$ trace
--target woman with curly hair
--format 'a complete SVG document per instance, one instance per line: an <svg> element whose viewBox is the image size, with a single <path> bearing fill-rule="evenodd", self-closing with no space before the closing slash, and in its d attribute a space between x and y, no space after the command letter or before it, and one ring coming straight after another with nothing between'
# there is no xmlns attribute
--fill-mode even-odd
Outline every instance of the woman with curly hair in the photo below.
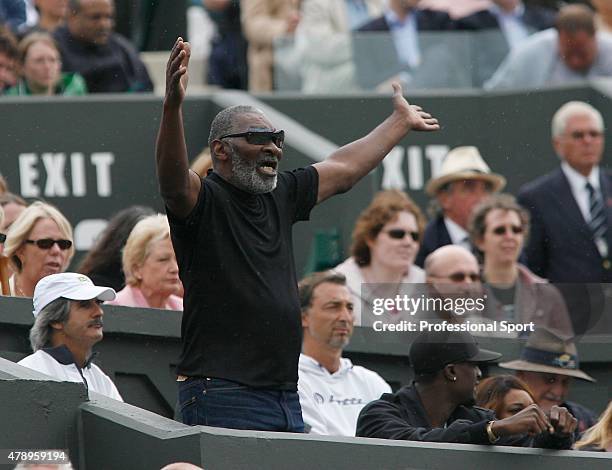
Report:
<svg viewBox="0 0 612 470"><path fill-rule="evenodd" d="M370 316L375 298L391 298L407 287L403 284L425 283L425 272L413 263L419 248L419 244L425 223L425 219L419 207L403 192L396 190L380 191L370 204L360 215L356 222L352 237L351 257L336 267L335 271L342 273L347 279L347 286L354 296L354 325L370 324L365 317ZM400 319L399 312L391 311L387 320L395 321Z"/></svg>

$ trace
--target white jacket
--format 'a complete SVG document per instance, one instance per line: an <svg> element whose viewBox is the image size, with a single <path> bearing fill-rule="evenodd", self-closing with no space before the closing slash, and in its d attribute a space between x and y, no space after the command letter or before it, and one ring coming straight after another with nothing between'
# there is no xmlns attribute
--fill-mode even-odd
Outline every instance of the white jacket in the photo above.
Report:
<svg viewBox="0 0 612 470"><path fill-rule="evenodd" d="M362 408L368 403L379 398L382 394L391 392L391 388L377 373L360 366L354 366L348 358L342 358L339 370L332 374L315 360L307 355L300 354L299 363L299 371L298 392L304 421L311 434L354 436L358 416Z"/></svg>
<svg viewBox="0 0 612 470"><path fill-rule="evenodd" d="M66 354L67 348L52 348L51 350L55 357L43 350L39 350L18 362L21 365L63 381L74 382L81 383L85 385L84 380L86 381L86 388L90 391L96 392L119 401L123 400L116 387L112 381L99 367L92 363L81 369L74 363L71 354Z"/></svg>

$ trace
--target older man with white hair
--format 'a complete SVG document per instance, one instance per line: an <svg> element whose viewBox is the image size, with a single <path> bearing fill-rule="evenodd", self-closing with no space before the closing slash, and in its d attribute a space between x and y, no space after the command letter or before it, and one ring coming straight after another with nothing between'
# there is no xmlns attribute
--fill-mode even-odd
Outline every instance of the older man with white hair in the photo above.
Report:
<svg viewBox="0 0 612 470"><path fill-rule="evenodd" d="M554 114L552 121L552 144L562 163L557 169L527 184L519 191L518 201L530 211L532 217L530 238L526 248L528 266L536 274L553 282L568 283L578 283L583 282L600 283L612 282L612 265L610 259L610 249L612 245L612 234L609 226L612 215L612 176L599 166L604 150L604 124L602 116L597 109L584 102L574 101L565 104Z"/></svg>
<svg viewBox="0 0 612 470"><path fill-rule="evenodd" d="M92 363L93 356L91 348L103 338L103 314L101 303L115 298L115 292L112 288L97 286L86 276L78 273L60 273L47 276L40 280L35 288L33 300L33 313L35 321L30 333L30 341L34 353L21 360L19 364L61 380L82 383L88 391L93 391L117 400L123 401L114 383L99 367Z"/></svg>

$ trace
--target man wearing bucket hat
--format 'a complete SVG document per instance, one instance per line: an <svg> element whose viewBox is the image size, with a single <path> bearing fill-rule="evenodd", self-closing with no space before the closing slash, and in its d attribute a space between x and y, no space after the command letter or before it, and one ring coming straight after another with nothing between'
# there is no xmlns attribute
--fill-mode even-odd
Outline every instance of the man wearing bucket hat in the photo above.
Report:
<svg viewBox="0 0 612 470"><path fill-rule="evenodd" d="M508 418L497 420L494 411L474 406L476 386L481 376L478 364L496 361L501 355L496 352L480 349L472 336L466 331L425 331L420 334L411 345L409 356L415 371L415 381L394 394L384 394L380 399L370 403L361 411L357 425L357 436L401 440L527 446L560 449L569 449L573 440L572 434L576 426L576 419L564 408L554 406L548 416L535 404Z"/></svg>
<svg viewBox="0 0 612 470"><path fill-rule="evenodd" d="M578 421L576 436L596 423L597 420L595 414L584 406L566 400L572 379L576 378L584 381L595 382L593 378L579 369L579 364L576 346L572 341L563 339L546 329L539 328L531 334L518 360L500 363L500 367L517 371L516 376L528 384L537 403L546 413L554 405L565 407Z"/></svg>
<svg viewBox="0 0 612 470"><path fill-rule="evenodd" d="M123 401L115 385L103 371L93 363L92 347L103 338L103 312L100 305L103 301L113 300L117 294L112 288L97 286L86 276L78 273L61 273L47 276L39 281L34 289L33 306L34 324L30 331L30 341L34 353L21 360L19 364L61 380L82 383L88 391L93 391L117 400Z"/></svg>
<svg viewBox="0 0 612 470"><path fill-rule="evenodd" d="M466 248L471 249L467 227L473 207L491 193L501 190L506 185L506 180L503 176L493 173L480 154L479 150L473 146L461 146L453 149L449 152L443 162L439 173L427 183L425 190L429 196L435 197L440 209L439 213L426 227L415 263L422 267L428 254L442 246L452 244L462 245Z"/></svg>

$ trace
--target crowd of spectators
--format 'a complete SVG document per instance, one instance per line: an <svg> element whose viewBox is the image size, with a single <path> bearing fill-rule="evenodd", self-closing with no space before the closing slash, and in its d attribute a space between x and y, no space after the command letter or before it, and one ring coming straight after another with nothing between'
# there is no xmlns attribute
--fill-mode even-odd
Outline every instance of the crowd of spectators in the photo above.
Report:
<svg viewBox="0 0 612 470"><path fill-rule="evenodd" d="M298 89L306 93L330 93L360 90L386 90L390 81L396 80L412 88L483 87L490 90L510 88L539 88L611 75L612 11L608 2L601 0L568 2L507 0L465 0L452 2L441 0L190 0L187 13L190 33L198 47L194 54L207 63L202 81L208 85L257 92ZM25 76L23 45L19 54L13 46L33 32L44 32L52 35L60 53L63 73L79 74L85 79L86 87L78 86L79 93L122 92L146 92L154 90L149 74L135 47L124 37L113 31L115 14L114 0L11 0L0 3L0 66L8 69L0 74L0 88L9 89Z"/></svg>

